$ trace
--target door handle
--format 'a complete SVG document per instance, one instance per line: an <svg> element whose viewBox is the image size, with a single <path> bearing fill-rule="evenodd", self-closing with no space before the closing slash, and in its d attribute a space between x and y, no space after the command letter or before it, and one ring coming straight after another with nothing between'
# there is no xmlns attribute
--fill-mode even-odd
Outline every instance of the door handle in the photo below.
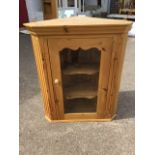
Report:
<svg viewBox="0 0 155 155"><path fill-rule="evenodd" d="M58 79L54 79L54 84L59 84L60 82L60 80Z"/></svg>

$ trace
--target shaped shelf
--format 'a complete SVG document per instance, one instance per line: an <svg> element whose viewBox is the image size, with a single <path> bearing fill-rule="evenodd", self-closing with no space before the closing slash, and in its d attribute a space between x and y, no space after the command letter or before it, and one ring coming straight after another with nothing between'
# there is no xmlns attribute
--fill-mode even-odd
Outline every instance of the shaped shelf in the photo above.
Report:
<svg viewBox="0 0 155 155"><path fill-rule="evenodd" d="M92 99L96 97L97 95L97 89L96 87L89 84L89 83L87 84L80 84L79 86L79 84L71 86L67 88L65 88L65 93L64 91L65 95L65 99L74 99L81 98Z"/></svg>
<svg viewBox="0 0 155 155"><path fill-rule="evenodd" d="M78 75L82 74L91 75L98 73L99 72L98 68L99 69L98 65L83 64L81 65L74 65L66 67L63 71L63 74L66 75L73 75L80 74Z"/></svg>

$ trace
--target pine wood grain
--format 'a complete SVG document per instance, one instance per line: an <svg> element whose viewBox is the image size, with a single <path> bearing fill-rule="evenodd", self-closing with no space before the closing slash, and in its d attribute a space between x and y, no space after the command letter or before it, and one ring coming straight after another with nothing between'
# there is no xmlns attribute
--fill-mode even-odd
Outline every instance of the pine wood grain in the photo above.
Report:
<svg viewBox="0 0 155 155"><path fill-rule="evenodd" d="M62 19L55 19L42 21L27 23L24 24L29 30L31 34L48 36L55 35L71 35L76 34L74 35L83 34L106 34L125 33L129 31L131 27L132 23L132 22L124 20L115 20L100 18L84 17L76 16L78 17L73 17Z"/></svg>

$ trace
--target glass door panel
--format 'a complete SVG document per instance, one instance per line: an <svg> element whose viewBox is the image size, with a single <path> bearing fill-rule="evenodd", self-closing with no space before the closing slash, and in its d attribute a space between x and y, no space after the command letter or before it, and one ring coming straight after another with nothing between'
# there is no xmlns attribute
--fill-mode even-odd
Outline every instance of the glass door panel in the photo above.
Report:
<svg viewBox="0 0 155 155"><path fill-rule="evenodd" d="M98 84L100 65L101 51L96 48L91 48L86 50L81 48L74 50L67 48L66 48L62 50L61 49L60 54L61 72L62 86L63 93L64 107L64 113L89 112L96 112L98 88Z"/></svg>

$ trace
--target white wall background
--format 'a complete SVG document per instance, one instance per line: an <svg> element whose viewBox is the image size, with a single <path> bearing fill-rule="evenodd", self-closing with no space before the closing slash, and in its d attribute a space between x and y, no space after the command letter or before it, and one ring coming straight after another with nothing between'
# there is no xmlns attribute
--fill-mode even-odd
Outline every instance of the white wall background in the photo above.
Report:
<svg viewBox="0 0 155 155"><path fill-rule="evenodd" d="M104 12L107 12L108 10L108 8L109 0L101 0L101 5Z"/></svg>
<svg viewBox="0 0 155 155"><path fill-rule="evenodd" d="M43 20L42 4L42 1L40 0L25 0L26 2L27 9L28 13L28 17L30 22L33 21Z"/></svg>

